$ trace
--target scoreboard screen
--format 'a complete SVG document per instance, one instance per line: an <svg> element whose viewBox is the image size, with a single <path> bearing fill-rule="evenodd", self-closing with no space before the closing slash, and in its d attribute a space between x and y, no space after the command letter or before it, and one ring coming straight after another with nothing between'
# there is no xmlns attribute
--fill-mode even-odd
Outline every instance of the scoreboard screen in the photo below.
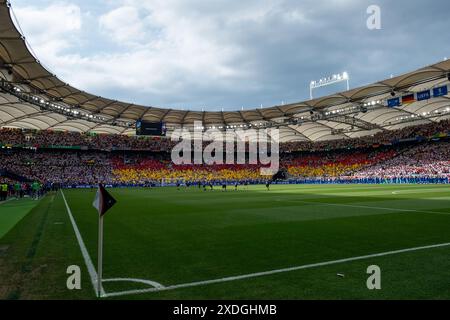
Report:
<svg viewBox="0 0 450 320"><path fill-rule="evenodd" d="M136 135L141 136L165 136L166 132L166 130L165 123L161 122L149 122L141 120L136 121Z"/></svg>

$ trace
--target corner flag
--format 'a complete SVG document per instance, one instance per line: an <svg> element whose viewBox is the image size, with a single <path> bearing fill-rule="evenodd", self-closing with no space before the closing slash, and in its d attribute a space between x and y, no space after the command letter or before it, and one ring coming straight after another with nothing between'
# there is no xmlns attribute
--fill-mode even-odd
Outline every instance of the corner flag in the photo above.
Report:
<svg viewBox="0 0 450 320"><path fill-rule="evenodd" d="M100 216L103 216L116 202L116 201L107 191L103 186L102 184L99 184L95 199L94 200L93 205L97 210L98 211Z"/></svg>
<svg viewBox="0 0 450 320"><path fill-rule="evenodd" d="M93 203L94 208L96 208L99 214L99 219L98 244L98 255L97 286L97 293L98 297L102 297L104 291L102 285L102 280L103 258L103 217L106 212L117 202L107 191L100 183Z"/></svg>

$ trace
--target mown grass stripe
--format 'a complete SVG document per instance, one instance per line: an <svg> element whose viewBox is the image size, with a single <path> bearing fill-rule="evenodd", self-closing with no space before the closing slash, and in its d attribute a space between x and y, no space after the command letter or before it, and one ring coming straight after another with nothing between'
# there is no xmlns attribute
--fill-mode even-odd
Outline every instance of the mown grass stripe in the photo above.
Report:
<svg viewBox="0 0 450 320"><path fill-rule="evenodd" d="M113 297L136 294L140 294L154 292L174 290L182 288L201 286L234 281L266 276L283 273L326 266L374 258L404 253L450 246L450 243L442 243L433 245L410 248L379 253L330 261L286 268L262 272L228 277L217 279L196 282L174 285L163 287L147 289L133 290L108 293L104 297Z"/></svg>
<svg viewBox="0 0 450 320"><path fill-rule="evenodd" d="M49 213L53 204L54 196L51 196L50 200L41 218L37 227L36 232L31 243L30 247L28 248L24 262L21 267L21 273L26 274L32 271L32 266L34 257L36 256L36 252L43 235L44 228L46 224ZM16 289L9 293L7 299L10 300L15 300L20 299L22 289L21 288L25 279L22 277L17 286L16 285Z"/></svg>

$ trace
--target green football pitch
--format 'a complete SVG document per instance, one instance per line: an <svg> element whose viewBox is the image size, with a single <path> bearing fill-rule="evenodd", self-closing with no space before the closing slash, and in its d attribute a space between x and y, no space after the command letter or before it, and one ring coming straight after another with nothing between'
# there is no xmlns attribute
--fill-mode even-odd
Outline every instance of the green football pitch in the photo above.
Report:
<svg viewBox="0 0 450 320"><path fill-rule="evenodd" d="M104 260L103 271L105 299L450 299L450 185L272 185L270 192L263 186L252 186L247 189L206 191L196 188L178 190L174 188L144 189L110 189L118 203L104 216ZM0 240L0 299L97 299L94 288L97 260L97 214L92 206L95 190L66 190L45 197ZM67 270L72 264L81 267L81 290L67 290ZM369 275L366 268L375 264L381 269L381 290L369 290L366 283ZM4 211L0 204L0 219Z"/></svg>

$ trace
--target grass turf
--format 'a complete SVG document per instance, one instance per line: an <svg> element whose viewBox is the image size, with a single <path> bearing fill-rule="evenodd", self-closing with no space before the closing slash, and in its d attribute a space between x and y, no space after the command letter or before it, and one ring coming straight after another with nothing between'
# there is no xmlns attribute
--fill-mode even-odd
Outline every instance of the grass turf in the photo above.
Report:
<svg viewBox="0 0 450 320"><path fill-rule="evenodd" d="M0 239L10 230L25 216L26 216L37 203L33 200L29 198L25 198L17 200L13 198L5 202L0 202Z"/></svg>
<svg viewBox="0 0 450 320"><path fill-rule="evenodd" d="M357 185L281 186L273 185L268 193L263 186L255 186L245 190L222 192L218 190L205 192L196 188L178 191L174 188L149 189L115 189L110 191L119 203L105 216L104 278L137 278L157 281L165 286L220 278L421 246L450 242L450 187L443 185ZM167 291L124 296L123 299L350 299L450 299L448 280L450 273L450 246L369 259L230 282ZM13 276L0 280L0 298L65 298L87 299L96 298L60 193L46 198L4 238L0 240L0 247L9 247L0 256L0 271ZM96 265L97 217L92 206L94 190L65 190L65 195L92 260ZM382 291L369 291L366 287L366 268L372 264L380 265L382 272ZM66 289L66 268L74 263L82 268L82 290L70 291ZM104 283L106 292L145 288L142 284L124 283ZM337 273L345 274L344 278L338 277Z"/></svg>

